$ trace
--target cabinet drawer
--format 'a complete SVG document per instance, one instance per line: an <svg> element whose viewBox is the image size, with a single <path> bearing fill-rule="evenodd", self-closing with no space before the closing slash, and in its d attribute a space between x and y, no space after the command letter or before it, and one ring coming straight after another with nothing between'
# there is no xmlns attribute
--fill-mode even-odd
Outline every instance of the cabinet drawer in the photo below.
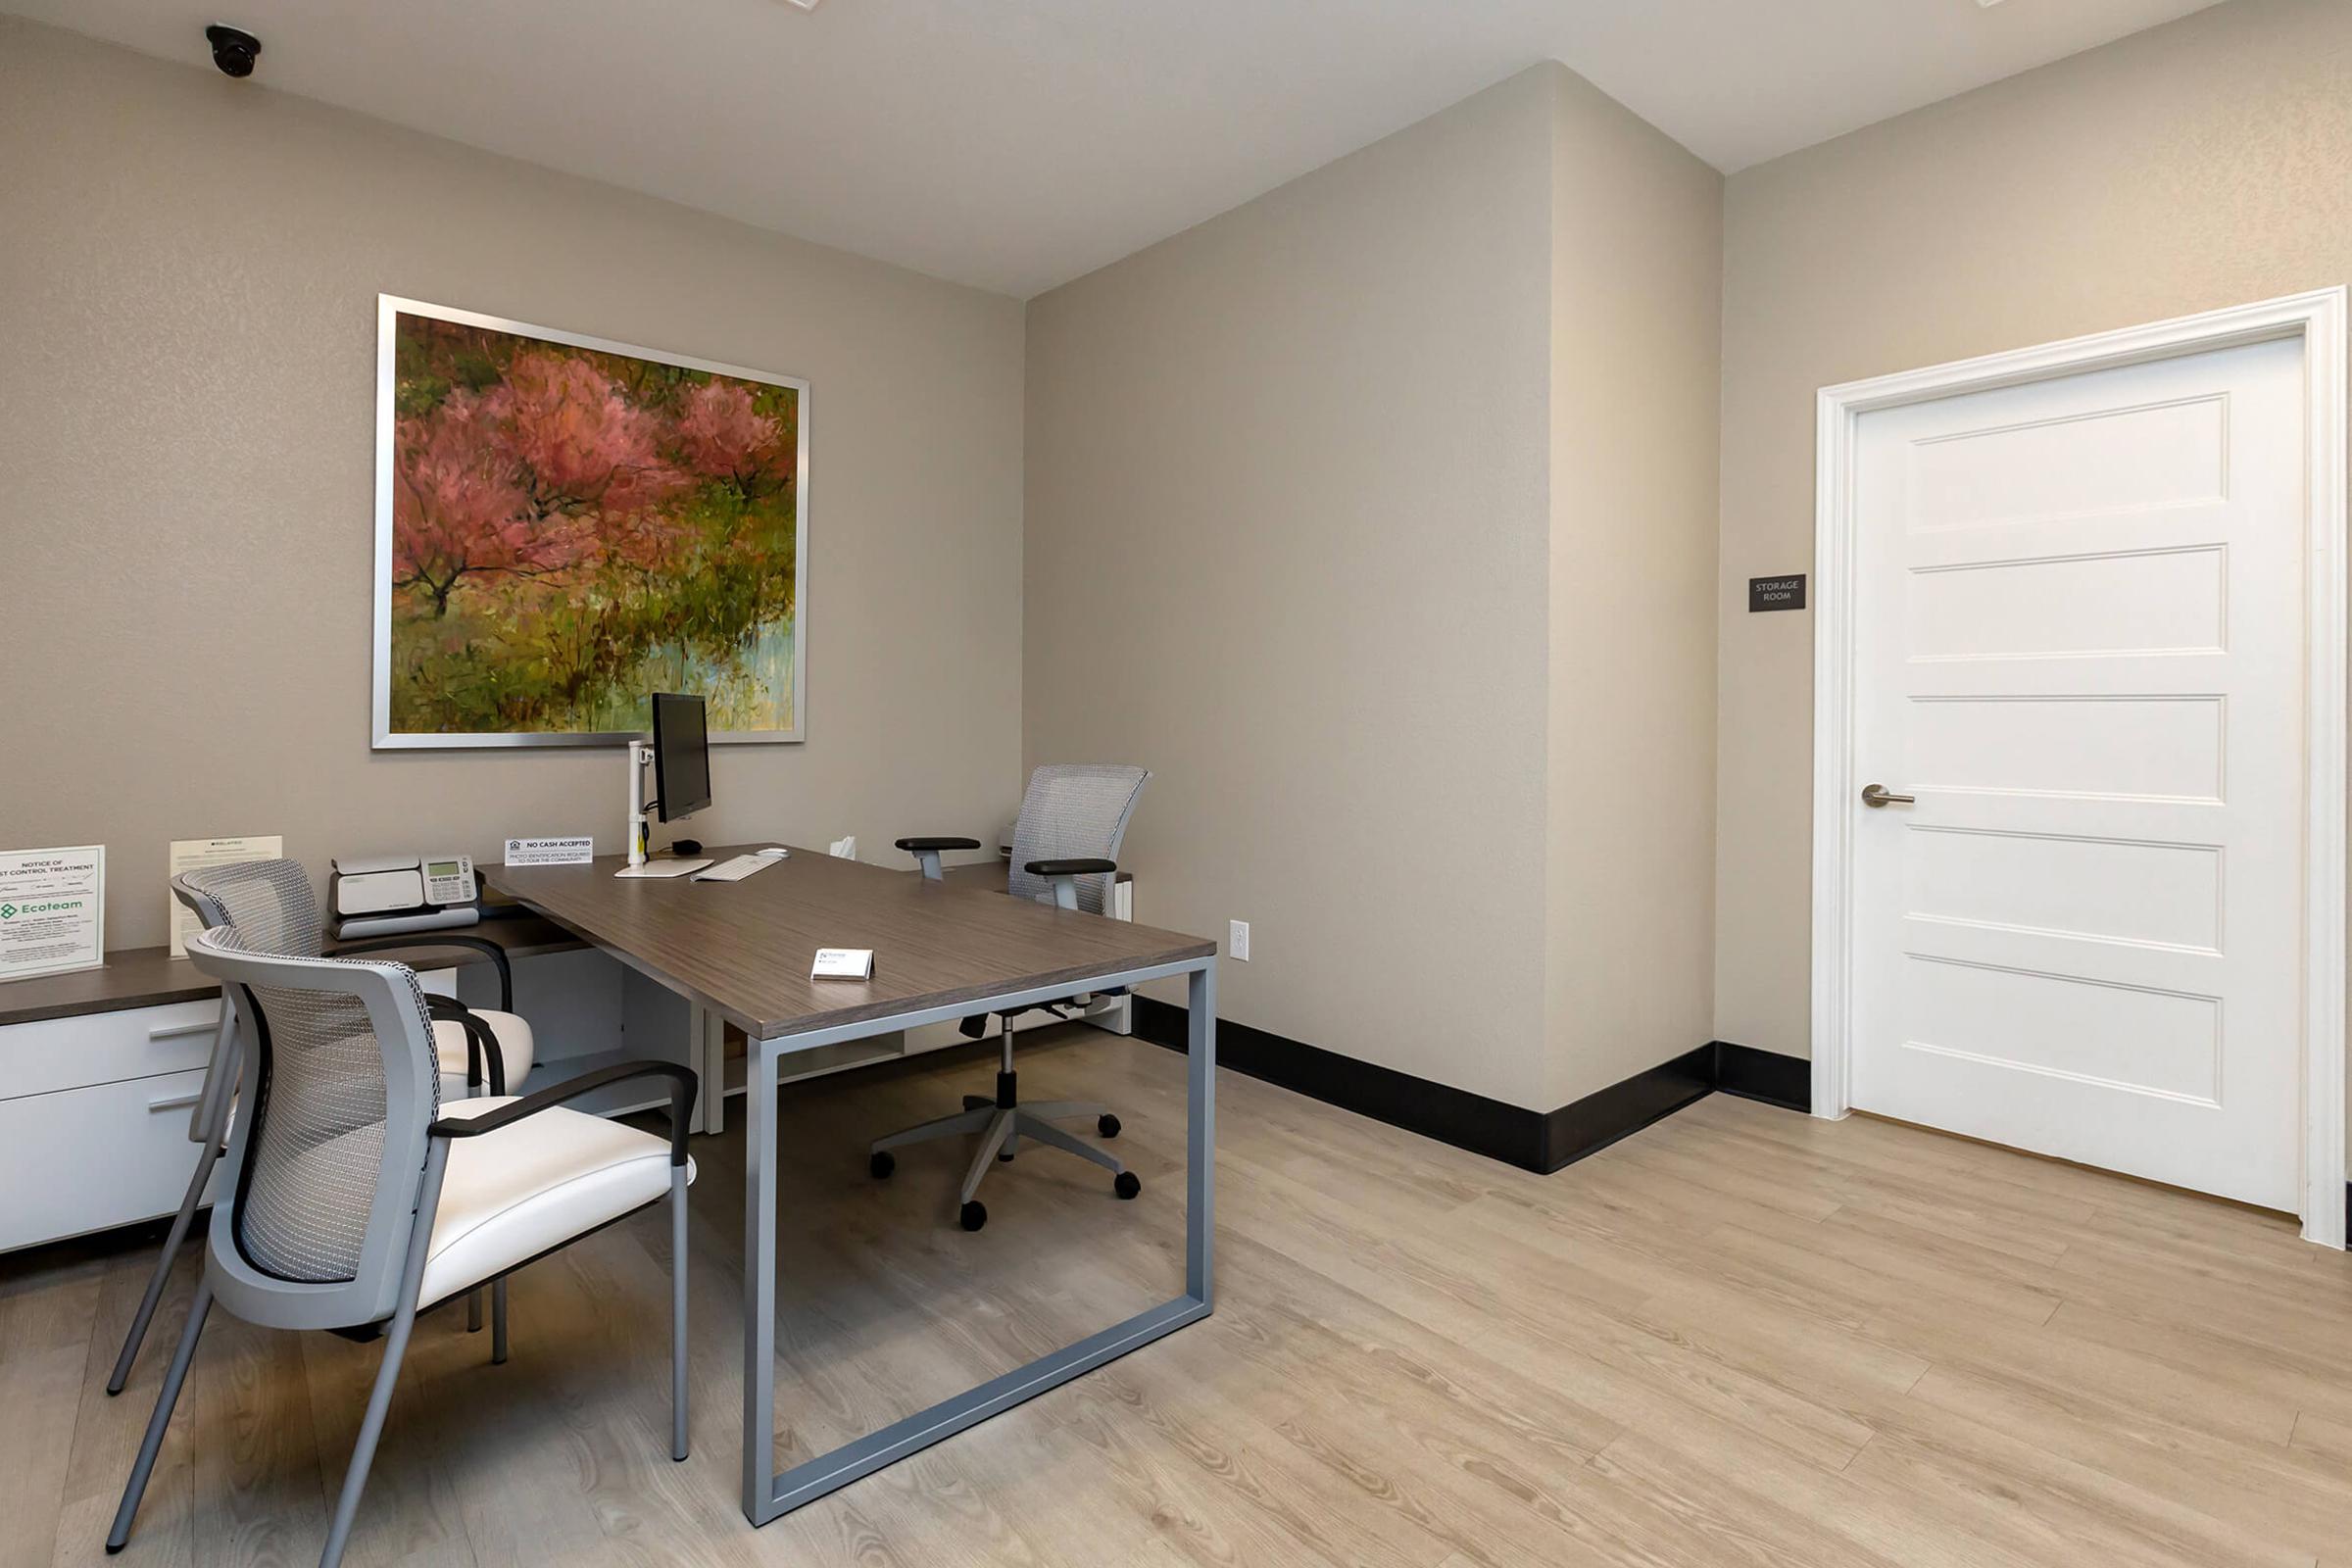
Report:
<svg viewBox="0 0 2352 1568"><path fill-rule="evenodd" d="M0 1027L0 1102L202 1067L209 1058L218 1027L221 1001L216 996L195 1001L49 1019Z"/></svg>
<svg viewBox="0 0 2352 1568"><path fill-rule="evenodd" d="M192 1107L205 1075L198 1069L0 1101L0 1251L169 1214L176 1209L202 1150L187 1137Z"/></svg>

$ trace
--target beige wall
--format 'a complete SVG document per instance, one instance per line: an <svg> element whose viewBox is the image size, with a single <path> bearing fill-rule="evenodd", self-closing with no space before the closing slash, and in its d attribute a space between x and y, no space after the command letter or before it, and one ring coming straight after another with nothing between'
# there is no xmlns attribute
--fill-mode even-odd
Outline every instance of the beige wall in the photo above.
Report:
<svg viewBox="0 0 2352 1568"><path fill-rule="evenodd" d="M98 841L109 846L109 946L164 940L166 842L175 837L276 831L321 877L330 855L439 847L488 855L508 832L594 832L606 850L621 846L623 770L615 753L370 753L368 715L374 297L381 290L809 378L808 743L723 751L713 761L716 808L683 829L709 840L775 836L808 844L855 830L871 858L899 833L994 830L1019 798L1022 306L794 241L24 23L0 24L0 848Z"/></svg>
<svg viewBox="0 0 2352 1568"><path fill-rule="evenodd" d="M1746 577L1806 569L1812 556L1814 391L1822 385L2352 281L2352 6L2337 0L2240 0L1736 175L1727 185L1724 338L1716 1030L1721 1039L1808 1055L1811 615L1744 613Z"/></svg>
<svg viewBox="0 0 2352 1568"><path fill-rule="evenodd" d="M1714 473L1720 181L1710 171L1561 67L1548 64L1030 305L1025 716L1028 760L1132 759L1156 770L1128 843L1144 918L1220 935L1232 917L1251 922L1253 961L1223 965L1221 1010L1227 1018L1531 1108L1545 1109L1705 1042L1710 1024ZM1633 775L1654 766L1672 775L1653 796Z"/></svg>
<svg viewBox="0 0 2352 1568"><path fill-rule="evenodd" d="M1719 387L1722 179L1713 170L1575 74L1554 65L1552 259L1545 1105L1560 1105L1705 1043L1712 1029L1716 655L1713 616L1718 511L1715 453Z"/></svg>
<svg viewBox="0 0 2352 1568"><path fill-rule="evenodd" d="M1544 588L1550 82L1536 70L1165 242L1030 302L1024 737L1027 760L1131 760L1155 770L1127 840L1143 919L1219 936L1232 917L1252 923L1253 961L1221 966L1220 1013L1231 1019L1531 1107L1540 1107L1544 804Z"/></svg>

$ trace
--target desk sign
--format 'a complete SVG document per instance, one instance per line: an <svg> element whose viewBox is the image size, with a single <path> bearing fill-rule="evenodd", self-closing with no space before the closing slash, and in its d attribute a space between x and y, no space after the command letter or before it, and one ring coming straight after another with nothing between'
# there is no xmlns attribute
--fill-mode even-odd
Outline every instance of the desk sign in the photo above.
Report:
<svg viewBox="0 0 2352 1568"><path fill-rule="evenodd" d="M188 871L223 865L283 858L283 835L210 838L171 842L168 860L168 877L176 877ZM167 889L165 897L169 921L171 956L185 958L187 939L202 929L201 919Z"/></svg>
<svg viewBox="0 0 2352 1568"><path fill-rule="evenodd" d="M511 866L588 864L594 860L593 839L588 836L543 838L509 838L505 840L504 865Z"/></svg>
<svg viewBox="0 0 2352 1568"><path fill-rule="evenodd" d="M1806 576L1802 574L1750 578L1748 585L1748 609L1750 612L1777 611L1799 611L1806 608Z"/></svg>
<svg viewBox="0 0 2352 1568"><path fill-rule="evenodd" d="M873 951L823 948L817 951L810 975L811 979L829 978L834 979L870 980L873 967Z"/></svg>
<svg viewBox="0 0 2352 1568"><path fill-rule="evenodd" d="M104 846L80 847L0 853L0 981L97 967L103 963Z"/></svg>

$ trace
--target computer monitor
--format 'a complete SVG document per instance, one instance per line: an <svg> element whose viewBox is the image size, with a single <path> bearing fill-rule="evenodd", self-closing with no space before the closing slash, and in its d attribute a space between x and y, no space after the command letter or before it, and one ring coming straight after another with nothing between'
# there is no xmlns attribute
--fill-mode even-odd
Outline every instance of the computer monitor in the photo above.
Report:
<svg viewBox="0 0 2352 1568"><path fill-rule="evenodd" d="M658 813L667 823L709 807L711 803L705 700L699 696L656 693L651 701Z"/></svg>

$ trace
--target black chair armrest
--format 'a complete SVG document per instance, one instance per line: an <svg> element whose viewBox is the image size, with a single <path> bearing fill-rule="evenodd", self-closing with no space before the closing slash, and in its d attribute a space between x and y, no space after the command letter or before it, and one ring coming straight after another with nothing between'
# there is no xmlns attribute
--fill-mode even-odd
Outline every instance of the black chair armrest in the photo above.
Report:
<svg viewBox="0 0 2352 1568"><path fill-rule="evenodd" d="M419 932L332 942L325 956L343 957L365 953L419 952L436 948L461 948L479 952L488 956L498 971L500 988L499 1011L514 1011L512 964L504 948L487 938L448 932Z"/></svg>
<svg viewBox="0 0 2352 1568"><path fill-rule="evenodd" d="M980 841L964 837L911 837L895 840L895 848L910 853L973 850L981 848Z"/></svg>
<svg viewBox="0 0 2352 1568"><path fill-rule="evenodd" d="M1028 861L1024 868L1029 874L1047 877L1056 877L1114 872L1118 868L1114 860L1103 858L1058 858Z"/></svg>
<svg viewBox="0 0 2352 1568"><path fill-rule="evenodd" d="M428 1014L434 1019L458 1022L465 1028L468 1041L467 1083L471 1085L483 1083L486 1062L488 1084L492 1095L507 1094L505 1066L502 1051L495 1034L481 1017L456 999L426 993Z"/></svg>
<svg viewBox="0 0 2352 1568"><path fill-rule="evenodd" d="M453 1139L485 1135L608 1085L638 1077L659 1076L671 1081L671 1164L681 1167L686 1161L686 1142L698 1086L696 1076L682 1064L649 1059L616 1063L586 1072L472 1117L443 1117L428 1126L429 1136Z"/></svg>

